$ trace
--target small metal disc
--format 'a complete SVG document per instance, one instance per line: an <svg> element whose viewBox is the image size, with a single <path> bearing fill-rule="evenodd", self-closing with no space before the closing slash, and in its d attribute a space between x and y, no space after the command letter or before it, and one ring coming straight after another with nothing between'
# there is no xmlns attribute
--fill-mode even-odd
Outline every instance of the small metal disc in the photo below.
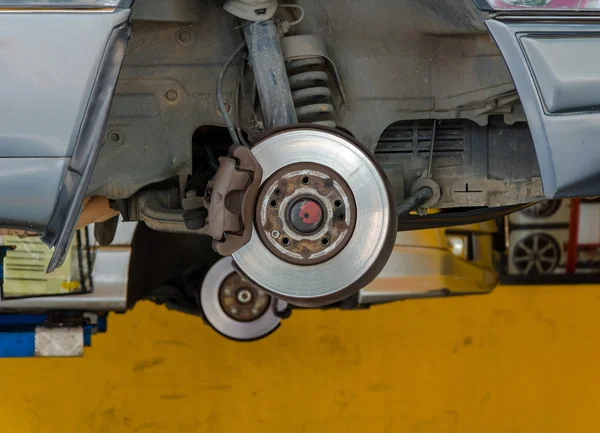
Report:
<svg viewBox="0 0 600 433"><path fill-rule="evenodd" d="M232 339L246 341L261 338L271 333L279 326L281 319L275 313L275 308L281 312L287 307L287 303L275 299L241 278L234 270L231 257L224 257L211 267L203 280L200 296L201 305L205 318L214 329L223 335Z"/></svg>
<svg viewBox="0 0 600 433"><path fill-rule="evenodd" d="M263 169L262 187L279 170L295 164L313 164L326 167L347 184L349 193L353 200L356 208L352 234L343 248L328 260L314 264L302 265L283 258L268 247L266 243L281 237L281 229L271 229L269 238L259 235L254 227L251 241L233 254L237 269L247 278L277 297L296 305L311 307L323 306L335 302L351 295L374 279L386 263L392 251L396 235L397 223L394 201L390 193L391 189L383 171L367 150L352 139L332 129L309 126L297 126L275 133L254 146L252 151Z"/></svg>

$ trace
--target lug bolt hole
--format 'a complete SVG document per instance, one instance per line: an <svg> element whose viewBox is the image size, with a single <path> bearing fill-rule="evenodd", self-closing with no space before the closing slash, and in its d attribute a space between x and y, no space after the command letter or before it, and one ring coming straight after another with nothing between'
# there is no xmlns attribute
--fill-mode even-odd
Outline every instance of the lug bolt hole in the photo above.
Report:
<svg viewBox="0 0 600 433"><path fill-rule="evenodd" d="M345 213L344 215L343 213L339 215L338 218L338 219L342 221L345 220Z"/></svg>
<svg viewBox="0 0 600 433"><path fill-rule="evenodd" d="M272 200L270 203L270 206L274 208L277 207L277 202L276 200Z"/></svg>
<svg viewBox="0 0 600 433"><path fill-rule="evenodd" d="M302 179L302 183L305 185L308 185L310 182L310 178L306 176L305 175Z"/></svg>
<svg viewBox="0 0 600 433"><path fill-rule="evenodd" d="M281 242L282 242L283 245L286 246L290 245L290 239L286 237L284 237Z"/></svg>
<svg viewBox="0 0 600 433"><path fill-rule="evenodd" d="M276 188L274 191L274 194L277 196L279 196L281 193L282 192L280 188Z"/></svg>
<svg viewBox="0 0 600 433"><path fill-rule="evenodd" d="M337 208L341 207L342 205L342 201L340 200L335 200L334 202L334 206Z"/></svg>
<svg viewBox="0 0 600 433"><path fill-rule="evenodd" d="M322 246L325 246L329 245L329 239L327 238L323 238L321 241Z"/></svg>

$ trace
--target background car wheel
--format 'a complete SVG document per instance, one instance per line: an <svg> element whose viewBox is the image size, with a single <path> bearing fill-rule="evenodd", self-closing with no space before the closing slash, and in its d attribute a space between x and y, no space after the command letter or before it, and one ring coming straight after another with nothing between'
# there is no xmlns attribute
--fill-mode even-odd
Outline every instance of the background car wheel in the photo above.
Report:
<svg viewBox="0 0 600 433"><path fill-rule="evenodd" d="M561 200L546 200L535 204L522 210L521 213L530 218L535 219L540 219L549 218L557 212L561 205Z"/></svg>
<svg viewBox="0 0 600 433"><path fill-rule="evenodd" d="M518 241L514 248L513 256L512 260L515 267L521 274L532 275L550 274L556 269L560 261L561 252L559 243L551 236L546 234L541 233L528 236Z"/></svg>

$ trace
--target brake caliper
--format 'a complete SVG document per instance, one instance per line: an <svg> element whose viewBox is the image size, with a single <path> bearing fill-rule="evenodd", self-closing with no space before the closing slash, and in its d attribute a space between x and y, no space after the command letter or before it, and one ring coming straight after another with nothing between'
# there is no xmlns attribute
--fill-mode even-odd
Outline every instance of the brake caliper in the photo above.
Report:
<svg viewBox="0 0 600 433"><path fill-rule="evenodd" d="M205 206L208 210L208 234L213 237L213 249L218 253L224 256L230 255L249 242L252 233L254 206L262 179L262 168L248 147L234 145L230 149L228 157L219 157L220 166L215 176L208 184L205 196Z"/></svg>

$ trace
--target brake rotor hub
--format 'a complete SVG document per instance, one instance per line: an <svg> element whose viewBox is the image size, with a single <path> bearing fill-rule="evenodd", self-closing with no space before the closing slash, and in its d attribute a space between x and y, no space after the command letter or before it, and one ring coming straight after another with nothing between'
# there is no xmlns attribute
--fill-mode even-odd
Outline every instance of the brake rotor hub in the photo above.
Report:
<svg viewBox="0 0 600 433"><path fill-rule="evenodd" d="M242 279L240 275L236 273L231 273L221 284L219 291L219 302L224 312L230 317L235 320L244 322L256 320L265 313L272 299L264 292L249 284Z"/></svg>
<svg viewBox="0 0 600 433"><path fill-rule="evenodd" d="M258 196L255 221L257 231L262 241L273 254L287 262L302 265L310 265L325 262L340 252L347 244L352 235L356 220L356 204L352 193L346 182L334 171L320 164L308 163L297 163L283 168L272 175L263 185Z"/></svg>

